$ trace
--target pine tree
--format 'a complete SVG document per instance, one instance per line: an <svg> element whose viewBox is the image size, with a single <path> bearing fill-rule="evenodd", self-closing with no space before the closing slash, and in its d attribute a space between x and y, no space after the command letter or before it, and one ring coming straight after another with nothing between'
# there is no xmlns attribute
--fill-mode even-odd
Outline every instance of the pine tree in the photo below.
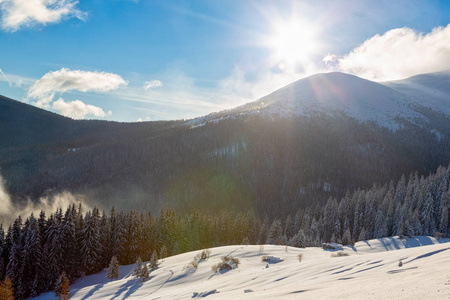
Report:
<svg viewBox="0 0 450 300"><path fill-rule="evenodd" d="M46 240L43 251L43 255L45 260L45 275L46 277L44 282L47 283L43 290L51 289L54 287L59 275L57 275L62 273L63 261L65 257L63 250L63 244L61 232L62 230L62 212L59 208L54 215L50 215L49 219L47 221Z"/></svg>
<svg viewBox="0 0 450 300"><path fill-rule="evenodd" d="M144 281L148 279L149 277L149 273L150 275L149 269L146 263L144 263L142 268L140 276L142 279L142 281Z"/></svg>
<svg viewBox="0 0 450 300"><path fill-rule="evenodd" d="M294 230L294 224L291 215L288 215L285 225L284 234L287 238L288 239L290 239L296 232Z"/></svg>
<svg viewBox="0 0 450 300"><path fill-rule="evenodd" d="M7 275L2 282L0 284L0 300L14 300L14 292L12 282L11 280Z"/></svg>
<svg viewBox="0 0 450 300"><path fill-rule="evenodd" d="M85 225L83 233L83 239L81 243L81 248L82 262L83 268L87 274L93 273L102 269L100 258L101 258L102 246L100 242L100 229L99 227L100 217L98 208L94 208L91 215L89 211L85 217Z"/></svg>
<svg viewBox="0 0 450 300"><path fill-rule="evenodd" d="M109 278L112 282L115 278L116 280L119 276L119 263L116 256L113 256L111 259L108 270L107 276L108 280Z"/></svg>
<svg viewBox="0 0 450 300"><path fill-rule="evenodd" d="M69 281L66 275L66 274L64 270L59 277L55 284L55 292L59 299L64 300L69 299L70 288Z"/></svg>
<svg viewBox="0 0 450 300"><path fill-rule="evenodd" d="M319 222L317 222L315 218L312 219L310 230L310 244L307 246L320 246L320 237Z"/></svg>
<svg viewBox="0 0 450 300"><path fill-rule="evenodd" d="M62 285L61 287L61 291L59 297L61 300L65 300L69 299L70 295L70 286L69 281L67 277L63 277Z"/></svg>
<svg viewBox="0 0 450 300"><path fill-rule="evenodd" d="M163 259L167 257L167 249L165 245L162 245L161 250L160 248L160 253L159 258L163 260Z"/></svg>
<svg viewBox="0 0 450 300"><path fill-rule="evenodd" d="M375 225L374 238L382 238L387 236L387 221L383 212L382 209L379 209L375 217Z"/></svg>
<svg viewBox="0 0 450 300"><path fill-rule="evenodd" d="M152 254L149 264L150 266L150 270L152 271L158 268L158 259L156 251L156 249Z"/></svg>
<svg viewBox="0 0 450 300"><path fill-rule="evenodd" d="M439 231L440 232L446 234L447 234L449 221L449 217L450 199L450 188L442 197L440 210Z"/></svg>
<svg viewBox="0 0 450 300"><path fill-rule="evenodd" d="M24 297L26 297L32 294L36 295L40 294L34 289L34 281L38 275L42 277L42 246L39 233L38 223L33 214L26 220L23 230L23 252L21 270L21 274L23 274L22 281L21 291Z"/></svg>
<svg viewBox="0 0 450 300"><path fill-rule="evenodd" d="M24 297L21 291L23 274L21 273L22 269L23 259L23 253L22 234L21 230L22 224L22 220L20 216L15 221L12 227L12 246L9 260L6 271L6 275L11 279L13 285L15 296L20 299Z"/></svg>
<svg viewBox="0 0 450 300"><path fill-rule="evenodd" d="M429 191L427 192L426 192L422 208L421 215L421 221L423 230L423 234L428 235L433 235L436 230L436 225L434 217L434 200L432 195L430 191Z"/></svg>
<svg viewBox="0 0 450 300"><path fill-rule="evenodd" d="M365 239L365 234L366 236L365 229L364 227L363 227L360 232L359 237L358 235L357 241L364 241Z"/></svg>
<svg viewBox="0 0 450 300"><path fill-rule="evenodd" d="M299 229L299 230L296 235L295 235L290 239L289 244L290 246L295 247L299 247L301 248L306 247L306 237L304 232L303 229Z"/></svg>
<svg viewBox="0 0 450 300"><path fill-rule="evenodd" d="M101 260L100 258L102 268L108 266L109 261L108 261L111 256L112 258L111 247L112 243L111 242L110 227L110 223L107 216L105 211L103 211L99 226L100 228L100 242L102 246L102 250L100 254Z"/></svg>
<svg viewBox="0 0 450 300"><path fill-rule="evenodd" d="M283 230L281 225L281 221L279 219L275 219L272 224L270 228L269 233L267 239L267 243L270 244L279 245L283 244Z"/></svg>
<svg viewBox="0 0 450 300"><path fill-rule="evenodd" d="M77 263L77 258L79 254L79 248L76 237L76 224L77 212L75 203L67 208L63 220L61 224L61 234L62 250L64 254L64 259L61 267L66 271L66 274L69 280L77 277L80 267Z"/></svg>
<svg viewBox="0 0 450 300"><path fill-rule="evenodd" d="M132 274L137 277L140 277L142 271L143 263L141 258L139 257L138 257L135 263L135 268L134 266L133 272Z"/></svg>
<svg viewBox="0 0 450 300"><path fill-rule="evenodd" d="M343 237L342 238L342 244L345 245L349 245L353 244L353 242L351 236L350 231L348 228L344 233Z"/></svg>
<svg viewBox="0 0 450 300"><path fill-rule="evenodd" d="M267 243L267 238L269 230L268 220L268 216L266 215L261 226L259 234L259 244L263 244Z"/></svg>

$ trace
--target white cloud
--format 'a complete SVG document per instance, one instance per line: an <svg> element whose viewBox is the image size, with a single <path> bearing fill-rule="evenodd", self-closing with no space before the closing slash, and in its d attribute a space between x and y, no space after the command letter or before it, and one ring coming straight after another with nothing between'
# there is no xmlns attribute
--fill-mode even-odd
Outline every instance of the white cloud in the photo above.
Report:
<svg viewBox="0 0 450 300"><path fill-rule="evenodd" d="M354 74L368 79L380 81L400 79L422 73L436 72L450 69L450 24L445 27L440 27L434 28L429 34L423 34L408 28L399 28L388 31L382 35L376 35L366 41L354 49L348 54L339 58L330 54L324 58L324 62L333 64L333 69Z"/></svg>
<svg viewBox="0 0 450 300"><path fill-rule="evenodd" d="M50 103L53 101L56 92L78 91L85 92L105 92L116 89L122 85L127 85L127 82L120 76L116 74L103 72L95 72L76 70L70 70L66 68L59 69L61 70L46 73L43 77L35 82L30 88L28 92L28 97L37 99L36 105L40 107L48 108Z"/></svg>
<svg viewBox="0 0 450 300"><path fill-rule="evenodd" d="M151 81L146 81L144 84L144 89L147 89L145 90L152 88L162 87L163 85L163 83L159 80L153 80Z"/></svg>
<svg viewBox="0 0 450 300"><path fill-rule="evenodd" d="M8 83L10 87L12 87L12 83L2 70L0 68L0 72L4 78Z"/></svg>
<svg viewBox="0 0 450 300"><path fill-rule="evenodd" d="M0 0L0 6L2 13L2 26L4 30L11 31L15 31L23 27L28 27L39 24L42 25L46 25L52 23L57 23L66 18L74 17L80 19L84 19L87 14L76 8L78 1L76 0Z"/></svg>
<svg viewBox="0 0 450 300"><path fill-rule="evenodd" d="M102 108L91 105L88 105L79 100L69 102L65 102L61 97L57 101L53 102L52 107L55 110L59 112L63 115L76 119L80 119L84 118L88 116L97 117L104 117L107 115L111 115L111 111L105 113Z"/></svg>

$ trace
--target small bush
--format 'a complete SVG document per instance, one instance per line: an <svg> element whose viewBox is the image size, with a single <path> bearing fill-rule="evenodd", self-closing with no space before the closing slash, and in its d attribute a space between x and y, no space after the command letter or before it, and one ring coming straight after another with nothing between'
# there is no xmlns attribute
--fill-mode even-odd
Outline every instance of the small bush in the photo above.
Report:
<svg viewBox="0 0 450 300"><path fill-rule="evenodd" d="M222 264L223 263L218 263L214 265L213 265L211 269L214 273L217 273L219 270Z"/></svg>
<svg viewBox="0 0 450 300"><path fill-rule="evenodd" d="M187 264L184 268L185 269L197 269L199 265L199 261L196 256L194 259Z"/></svg>
<svg viewBox="0 0 450 300"><path fill-rule="evenodd" d="M238 258L235 258L231 256L224 256L226 257L222 257L222 262L225 263L229 261L233 262L237 267L240 263L240 262Z"/></svg>
<svg viewBox="0 0 450 300"><path fill-rule="evenodd" d="M299 262L301 262L303 257L303 254L299 253L301 254L298 254L298 258Z"/></svg>
<svg viewBox="0 0 450 300"><path fill-rule="evenodd" d="M239 259L229 256L225 256L221 258L222 260L222 262L212 266L212 271L216 273L220 271L229 270L233 270L231 269L237 268L240 263ZM234 265L235 267L232 266Z"/></svg>
<svg viewBox="0 0 450 300"><path fill-rule="evenodd" d="M335 253L333 253L332 252L331 257L336 257L349 256L349 254L344 252L339 252Z"/></svg>
<svg viewBox="0 0 450 300"><path fill-rule="evenodd" d="M200 260L204 261L208 259L209 259L210 255L210 253L211 253L209 249L205 249L201 252L200 256Z"/></svg>

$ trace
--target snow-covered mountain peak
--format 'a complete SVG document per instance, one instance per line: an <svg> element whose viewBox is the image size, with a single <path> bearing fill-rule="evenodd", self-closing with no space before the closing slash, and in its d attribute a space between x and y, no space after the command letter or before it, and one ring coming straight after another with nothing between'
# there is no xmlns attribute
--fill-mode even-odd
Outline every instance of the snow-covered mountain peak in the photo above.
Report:
<svg viewBox="0 0 450 300"><path fill-rule="evenodd" d="M450 116L450 71L440 72L416 75L402 80L383 82L382 84L398 91L406 95L421 105L427 107L440 111Z"/></svg>
<svg viewBox="0 0 450 300"><path fill-rule="evenodd" d="M195 126L202 125L208 122L216 122L223 119L244 115L259 115L269 117L281 117L304 116L320 113L330 114L343 113L361 121L374 121L380 125L394 129L400 127L399 118L408 120L412 122L419 118L424 118L415 111L412 102L403 94L381 84L360 78L356 76L343 73L334 72L317 74L297 81L255 101L233 109L213 114L191 121L191 125Z"/></svg>

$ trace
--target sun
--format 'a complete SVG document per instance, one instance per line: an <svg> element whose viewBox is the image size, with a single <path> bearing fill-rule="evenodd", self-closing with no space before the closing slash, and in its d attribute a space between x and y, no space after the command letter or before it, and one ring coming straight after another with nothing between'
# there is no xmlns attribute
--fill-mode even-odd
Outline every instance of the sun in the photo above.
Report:
<svg viewBox="0 0 450 300"><path fill-rule="evenodd" d="M314 27L307 23L296 20L289 21L280 21L275 24L273 32L268 39L268 45L273 51L273 56L277 64L293 65L307 63L317 49L317 43L315 39L316 35Z"/></svg>

